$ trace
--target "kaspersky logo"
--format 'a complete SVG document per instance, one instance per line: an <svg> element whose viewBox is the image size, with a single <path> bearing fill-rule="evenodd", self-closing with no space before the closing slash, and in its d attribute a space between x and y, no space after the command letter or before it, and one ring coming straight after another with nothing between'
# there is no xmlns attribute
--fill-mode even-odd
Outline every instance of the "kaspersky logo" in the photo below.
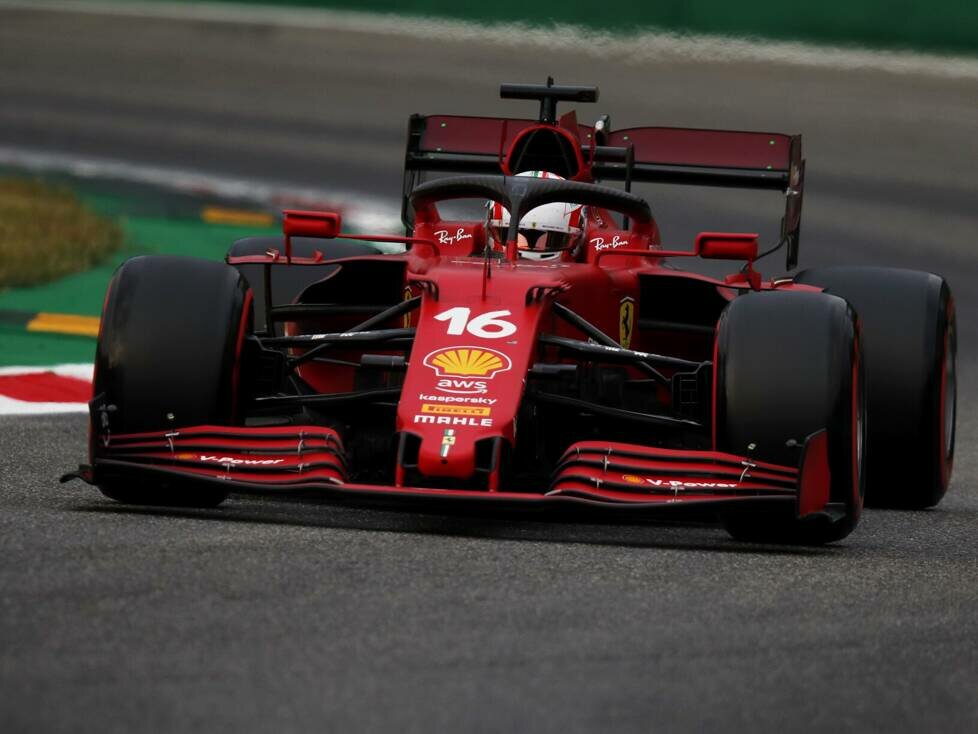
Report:
<svg viewBox="0 0 978 734"><path fill-rule="evenodd" d="M423 364L434 370L439 379L436 385L437 389L443 392L465 394L487 393L488 383L496 374L512 369L512 362L508 356L493 349L477 347L452 347L433 351L424 358Z"/></svg>

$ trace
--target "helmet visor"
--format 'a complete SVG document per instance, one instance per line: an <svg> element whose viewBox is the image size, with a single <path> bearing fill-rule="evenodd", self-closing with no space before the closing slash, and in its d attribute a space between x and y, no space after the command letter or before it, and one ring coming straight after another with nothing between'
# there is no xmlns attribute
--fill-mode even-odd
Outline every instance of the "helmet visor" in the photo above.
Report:
<svg viewBox="0 0 978 734"><path fill-rule="evenodd" d="M579 231L565 232L526 228L519 228L518 249L522 251L543 252L551 252L569 249L573 246L580 232ZM507 227L492 226L492 235L497 242L506 243Z"/></svg>

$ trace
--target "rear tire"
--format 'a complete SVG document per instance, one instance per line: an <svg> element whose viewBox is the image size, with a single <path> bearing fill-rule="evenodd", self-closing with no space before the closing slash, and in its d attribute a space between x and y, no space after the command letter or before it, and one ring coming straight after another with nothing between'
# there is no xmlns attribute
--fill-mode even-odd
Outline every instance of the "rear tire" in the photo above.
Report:
<svg viewBox="0 0 978 734"><path fill-rule="evenodd" d="M846 509L842 519L819 517L798 520L793 507L760 511L749 508L723 516L725 527L735 538L746 541L821 544L845 538L857 524L863 504L862 442L865 431L857 323L853 311L843 299L816 293L772 292L744 294L731 302L722 314L717 330L715 441L716 449L784 465L797 466L806 436L827 428L831 483L829 501Z"/></svg>
<svg viewBox="0 0 978 734"><path fill-rule="evenodd" d="M954 455L956 396L956 329L953 298L945 280L938 275L901 269L866 267L832 267L805 270L797 275L795 281L825 288L827 292L844 298L854 307L861 320L870 431L867 438L867 503L876 506L924 508L938 504L949 487Z"/></svg>
<svg viewBox="0 0 978 734"><path fill-rule="evenodd" d="M121 265L110 282L97 346L94 385L93 431L102 414L97 405L108 406L109 429L115 434L147 432L198 425L231 425L236 418L238 393L238 368L243 338L250 318L250 291L238 271L222 263L181 257L151 256L132 258ZM217 505L228 496L224 490L182 479L172 482L161 479L135 481L128 477L114 477L107 468L98 475L99 490L112 499L126 503L205 507Z"/></svg>

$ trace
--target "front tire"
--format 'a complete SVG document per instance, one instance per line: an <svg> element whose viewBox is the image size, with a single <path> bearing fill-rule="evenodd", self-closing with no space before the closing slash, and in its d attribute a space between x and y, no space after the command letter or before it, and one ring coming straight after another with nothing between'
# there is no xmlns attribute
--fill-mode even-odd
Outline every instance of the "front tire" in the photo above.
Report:
<svg viewBox="0 0 978 734"><path fill-rule="evenodd" d="M149 256L130 259L120 266L109 285L96 352L92 436L104 417L112 434L150 432L197 425L231 425L237 417L239 391L238 376L242 343L250 318L251 295L242 276L233 268L221 263L181 257ZM99 471L96 482L104 495L124 503L206 507L218 505L228 495L224 490L192 481L134 480L129 476L114 476L109 469Z"/></svg>
<svg viewBox="0 0 978 734"><path fill-rule="evenodd" d="M864 489L862 451L865 430L858 330L855 314L843 299L817 293L765 292L741 295L727 306L717 327L714 443L719 450L795 467L807 436L826 428L831 479L829 502L845 509L841 518L818 517L798 520L793 508L731 512L722 518L728 531L737 539L749 541L821 544L845 538L856 525L862 510Z"/></svg>

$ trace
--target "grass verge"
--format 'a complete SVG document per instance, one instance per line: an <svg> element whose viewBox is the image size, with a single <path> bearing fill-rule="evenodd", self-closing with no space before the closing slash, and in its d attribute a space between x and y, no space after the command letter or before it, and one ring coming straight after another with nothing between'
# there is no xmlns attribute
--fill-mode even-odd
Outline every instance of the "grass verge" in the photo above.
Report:
<svg viewBox="0 0 978 734"><path fill-rule="evenodd" d="M102 262L87 270L73 274L39 286L0 290L0 312L5 309L18 312L48 312L97 317L102 306L106 287L116 267L125 259L136 255L157 254L181 255L221 260L232 242L240 238L255 235L273 235L280 232L279 228L209 224L200 220L126 214L124 219L125 245ZM93 362L96 341L89 336L70 336L34 329L26 332L22 326L7 328L0 322L0 365L50 365L54 364ZM82 198L100 211L131 212L138 208L130 199L124 198L96 200L81 190Z"/></svg>
<svg viewBox="0 0 978 734"><path fill-rule="evenodd" d="M82 202L71 189L38 181L0 177L0 287L23 286L45 283L72 273L83 271L102 261L121 247L124 238L122 229L115 221L99 215Z"/></svg>

